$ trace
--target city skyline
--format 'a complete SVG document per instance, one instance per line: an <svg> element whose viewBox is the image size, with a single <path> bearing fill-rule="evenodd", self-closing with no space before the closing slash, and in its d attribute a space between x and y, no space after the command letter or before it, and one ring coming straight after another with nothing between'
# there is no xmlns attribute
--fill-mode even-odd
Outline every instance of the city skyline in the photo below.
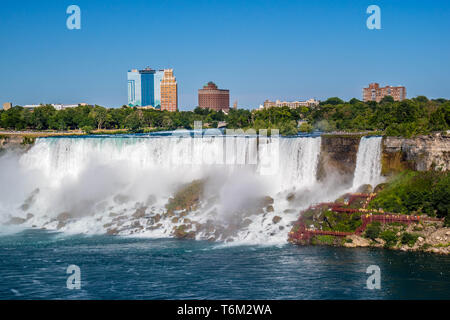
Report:
<svg viewBox="0 0 450 320"><path fill-rule="evenodd" d="M443 1L430 2L416 0L405 3L377 1L382 13L382 30L369 30L366 26L368 2L357 5L350 1L341 1L338 7L328 0L318 2L266 1L262 3L231 1L185 3L179 0L171 4L136 1L116 1L107 8L99 1L78 1L77 5L81 8L82 22L80 30L67 30L66 25L68 3L40 2L27 1L4 3L0 15L0 38L4 46L0 53L0 101L19 105L56 102L71 104L83 101L108 107L119 107L127 104L127 91L124 87L124 72L135 66L151 66L155 69L174 68L178 84L178 105L180 110L192 110L197 104L197 91L210 78L231 92L230 101L238 101L240 108L256 108L267 99L293 100L315 98L321 100L335 96L348 100L354 97L362 100L361 90L369 83L401 84L408 88L408 98L423 95L432 98L450 98L450 62L447 55L450 45L444 38L445 30L450 29L450 3ZM164 18L170 22L159 28ZM152 19L142 19L151 13Z"/></svg>

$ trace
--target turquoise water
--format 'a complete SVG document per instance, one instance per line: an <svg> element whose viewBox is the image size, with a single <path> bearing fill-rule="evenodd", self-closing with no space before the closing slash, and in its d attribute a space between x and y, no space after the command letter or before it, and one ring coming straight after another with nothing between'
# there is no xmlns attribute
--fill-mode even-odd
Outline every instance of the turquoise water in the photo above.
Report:
<svg viewBox="0 0 450 320"><path fill-rule="evenodd" d="M183 241L172 239L139 239L104 236L72 236L40 230L29 230L18 233L0 236L0 299L7 299L450 299L450 257L419 253L408 253L377 249L351 249L326 247L268 246L227 246L215 243L196 241ZM66 289L66 268L73 263L81 268L81 290ZM378 265L381 270L381 290L366 289L366 268L370 265Z"/></svg>

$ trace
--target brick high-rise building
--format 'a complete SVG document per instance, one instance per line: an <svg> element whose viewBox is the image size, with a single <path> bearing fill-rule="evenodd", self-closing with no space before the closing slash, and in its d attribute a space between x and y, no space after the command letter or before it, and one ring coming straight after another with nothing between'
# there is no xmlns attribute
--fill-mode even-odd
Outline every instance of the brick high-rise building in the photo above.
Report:
<svg viewBox="0 0 450 320"><path fill-rule="evenodd" d="M218 89L217 85L212 82L208 82L203 88L198 90L198 104L200 108L208 108L217 111L221 110L227 112L229 111L229 90L222 89Z"/></svg>
<svg viewBox="0 0 450 320"><path fill-rule="evenodd" d="M173 69L165 69L164 74L162 78L160 83L161 105L161 110L176 111L178 107L177 88L177 84L176 79L173 74Z"/></svg>
<svg viewBox="0 0 450 320"><path fill-rule="evenodd" d="M386 96L392 96L395 101L401 101L406 99L406 89L404 86L400 86L394 87L390 86L380 87L378 83L370 83L368 88L363 88L363 102L374 101L379 102Z"/></svg>

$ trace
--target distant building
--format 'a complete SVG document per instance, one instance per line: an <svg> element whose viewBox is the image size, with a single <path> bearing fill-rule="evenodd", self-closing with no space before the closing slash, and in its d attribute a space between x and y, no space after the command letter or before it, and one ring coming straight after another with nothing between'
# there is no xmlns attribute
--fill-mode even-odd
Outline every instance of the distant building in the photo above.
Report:
<svg viewBox="0 0 450 320"><path fill-rule="evenodd" d="M392 96L395 101L401 101L406 99L406 89L404 86L400 86L394 87L390 86L380 87L378 83L370 83L368 88L363 88L363 102L373 101L380 102L384 97L388 96Z"/></svg>
<svg viewBox="0 0 450 320"><path fill-rule="evenodd" d="M69 108L76 108L74 107L89 105L85 103L81 103L79 104L69 104L71 105L65 104L48 104L30 105L26 105L22 106L23 108L30 109L34 109L38 107L41 107L46 105L50 105L54 107L56 111L57 110L63 110Z"/></svg>
<svg viewBox="0 0 450 320"><path fill-rule="evenodd" d="M315 99L308 99L310 100L302 101L279 101L281 100L272 101L268 100L264 101L264 106L263 104L262 108L279 107L287 106L294 109L298 107L303 107L301 106L310 107L314 107L319 105L320 101L319 101Z"/></svg>
<svg viewBox="0 0 450 320"><path fill-rule="evenodd" d="M164 110L175 111L177 110L177 84L174 76L173 75L173 69L155 70L148 67L142 70L133 69L129 71L127 75L128 83L128 106L133 107L144 107Z"/></svg>
<svg viewBox="0 0 450 320"><path fill-rule="evenodd" d="M177 111L178 107L177 88L177 84L176 79L173 74L173 69L165 69L163 76L160 83L161 105L161 110L167 110L172 112Z"/></svg>
<svg viewBox="0 0 450 320"><path fill-rule="evenodd" d="M221 111L228 112L229 110L229 105L230 101L229 94L229 90L223 89L219 89L215 83L211 81L201 89L198 90L198 104L200 108L205 108L212 109L216 111L223 110Z"/></svg>
<svg viewBox="0 0 450 320"><path fill-rule="evenodd" d="M3 103L3 110L6 110L4 111L11 109L12 107L12 103L10 102L5 102L7 103Z"/></svg>

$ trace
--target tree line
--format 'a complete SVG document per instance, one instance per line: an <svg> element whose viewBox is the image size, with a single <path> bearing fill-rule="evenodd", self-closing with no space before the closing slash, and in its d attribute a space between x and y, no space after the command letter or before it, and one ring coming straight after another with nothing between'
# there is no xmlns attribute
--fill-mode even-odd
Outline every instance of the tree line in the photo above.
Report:
<svg viewBox="0 0 450 320"><path fill-rule="evenodd" d="M196 108L192 111L182 111L172 112L149 109L141 109L124 106L120 108L106 108L96 105L92 106L86 105L56 111L52 105L43 105L32 109L16 106L7 110L0 110L0 127L10 130L82 130L89 133L95 129L125 129L131 132L147 132L153 130L193 129L194 121L202 121L205 126L214 128L218 126L220 122L226 122L228 128L279 129L282 135L294 135L300 132L310 132L317 130L326 132L339 131L355 132L360 131L381 131L387 135L408 137L420 134L427 134L432 132L450 130L450 100L442 99L436 99L430 100L423 96L414 98L398 102L391 97L386 97L380 102L363 102L354 98L347 102L335 97L322 102L316 107L300 107L293 109L286 106L254 110L240 109L230 109L228 113L206 109Z"/></svg>

